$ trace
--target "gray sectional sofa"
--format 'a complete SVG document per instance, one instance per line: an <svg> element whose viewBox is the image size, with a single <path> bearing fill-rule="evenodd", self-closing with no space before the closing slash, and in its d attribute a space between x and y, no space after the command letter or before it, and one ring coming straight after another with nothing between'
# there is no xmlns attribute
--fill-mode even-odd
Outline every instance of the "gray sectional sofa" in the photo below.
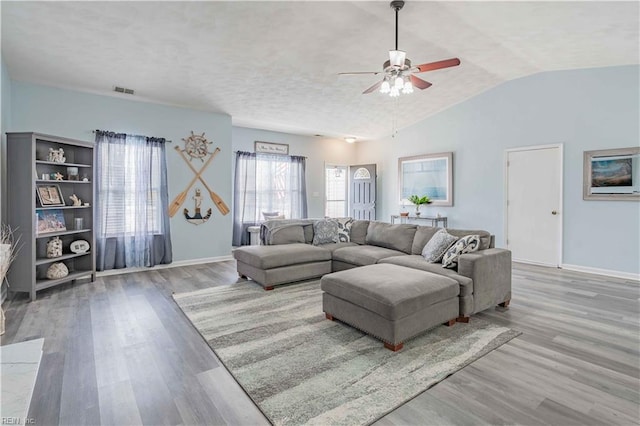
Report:
<svg viewBox="0 0 640 426"><path fill-rule="evenodd" d="M444 268L441 263L429 263L421 255L423 248L440 228L402 224L394 225L381 222L357 220L352 222L349 242L312 245L314 220L284 220L270 222L263 227L261 237L266 245L241 247L233 251L239 276L251 278L269 291L278 285L322 277L322 288L325 293L324 309L329 319L336 317L381 339L392 350L402 347L402 341L424 330L411 328L417 323L429 324L429 328L440 322L451 324L451 320L467 323L471 315L497 305L507 306L511 298L511 251L495 248L493 236L487 231L447 229L448 233L458 237L477 235L481 238L478 251L459 255L457 269ZM329 311L330 307L341 310L345 317L363 311L349 321ZM404 306L410 298L409 310Z"/></svg>

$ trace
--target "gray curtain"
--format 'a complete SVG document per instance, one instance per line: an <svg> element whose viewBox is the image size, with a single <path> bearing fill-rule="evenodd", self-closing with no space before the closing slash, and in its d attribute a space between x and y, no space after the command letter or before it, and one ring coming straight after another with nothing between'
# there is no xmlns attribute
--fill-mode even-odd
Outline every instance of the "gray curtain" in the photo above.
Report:
<svg viewBox="0 0 640 426"><path fill-rule="evenodd" d="M247 227L260 224L264 220L263 213L268 212L283 215L286 219L307 218L306 167L306 157L268 154L260 154L238 151L236 155L234 187L234 195L233 246L249 245L249 238Z"/></svg>
<svg viewBox="0 0 640 426"><path fill-rule="evenodd" d="M96 131L96 188L95 197L96 215L95 220L96 240L97 270L150 266L172 263L172 251L169 221L167 210L168 202L167 172L164 139L100 131Z"/></svg>

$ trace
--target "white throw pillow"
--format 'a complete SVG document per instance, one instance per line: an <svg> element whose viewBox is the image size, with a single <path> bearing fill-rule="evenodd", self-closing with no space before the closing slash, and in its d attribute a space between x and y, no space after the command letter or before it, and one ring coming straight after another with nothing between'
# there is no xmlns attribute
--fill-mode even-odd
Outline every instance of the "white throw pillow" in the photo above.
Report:
<svg viewBox="0 0 640 426"><path fill-rule="evenodd" d="M474 252L478 250L480 245L480 235L468 235L461 238L450 247L443 256L442 261L442 266L445 268L453 268L457 267L459 257L461 254Z"/></svg>
<svg viewBox="0 0 640 426"><path fill-rule="evenodd" d="M351 229L354 219L349 217L344 217L342 218L337 218L333 219L338 222L338 238L339 242L350 242L350 233Z"/></svg>
<svg viewBox="0 0 640 426"><path fill-rule="evenodd" d="M446 229L442 229L437 232L434 235L427 243L422 250L422 255L428 263L439 263L447 250L458 238L448 233Z"/></svg>

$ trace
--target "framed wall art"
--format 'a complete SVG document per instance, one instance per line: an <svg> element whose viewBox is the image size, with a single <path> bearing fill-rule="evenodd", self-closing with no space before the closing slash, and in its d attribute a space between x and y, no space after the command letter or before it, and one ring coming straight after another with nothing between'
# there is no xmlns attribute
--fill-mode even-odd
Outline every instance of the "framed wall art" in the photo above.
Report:
<svg viewBox="0 0 640 426"><path fill-rule="evenodd" d="M410 204L408 199L411 195L428 196L432 201L431 205L438 206L453 206L453 152L443 152L445 153L430 154L408 157L399 158L398 163L399 204Z"/></svg>
<svg viewBox="0 0 640 426"><path fill-rule="evenodd" d="M39 201L42 207L55 206L65 206L65 203L59 185L37 185L36 190Z"/></svg>
<svg viewBox="0 0 640 426"><path fill-rule="evenodd" d="M255 141L254 147L255 153L263 153L274 154L289 155L289 145L287 144L272 143L268 142Z"/></svg>
<svg viewBox="0 0 640 426"><path fill-rule="evenodd" d="M640 201L640 147L632 147L607 150L585 151L583 157L583 200L632 201Z"/></svg>

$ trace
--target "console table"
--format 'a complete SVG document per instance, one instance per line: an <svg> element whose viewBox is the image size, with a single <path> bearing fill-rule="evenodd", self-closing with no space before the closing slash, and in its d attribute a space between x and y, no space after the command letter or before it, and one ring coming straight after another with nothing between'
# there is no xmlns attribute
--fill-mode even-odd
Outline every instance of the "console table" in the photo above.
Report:
<svg viewBox="0 0 640 426"><path fill-rule="evenodd" d="M408 219L417 220L427 220L431 221L431 226L438 227L438 223L442 222L442 227L446 228L448 226L448 222L447 217L440 217L418 216L411 216L391 215L391 224L395 224L396 219L400 219L400 223L406 223Z"/></svg>

